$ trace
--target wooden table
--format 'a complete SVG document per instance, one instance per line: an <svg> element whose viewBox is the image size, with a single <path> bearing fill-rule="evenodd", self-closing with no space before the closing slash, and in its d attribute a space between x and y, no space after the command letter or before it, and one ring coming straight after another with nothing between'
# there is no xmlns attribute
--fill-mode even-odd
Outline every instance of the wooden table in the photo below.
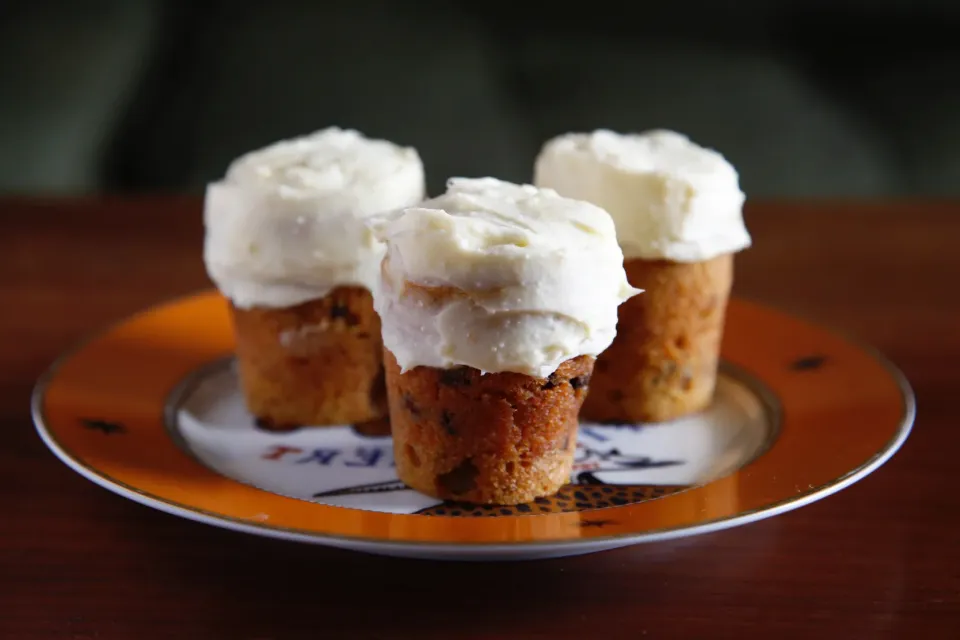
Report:
<svg viewBox="0 0 960 640"><path fill-rule="evenodd" d="M191 197L140 200L0 200L0 334L4 339L0 377L0 414L7 437L0 454L0 638L434 638L485 637L508 638L960 638L960 416L960 204L755 204L747 212L756 245L738 261L737 292L854 332L881 349L902 367L917 392L919 412L914 433L900 453L878 472L834 497L771 520L691 539L537 563L459 565L390 559L261 539L181 520L124 500L73 474L44 448L31 425L27 402L34 380L60 352L93 330L158 301L208 286L202 265L200 203Z"/></svg>

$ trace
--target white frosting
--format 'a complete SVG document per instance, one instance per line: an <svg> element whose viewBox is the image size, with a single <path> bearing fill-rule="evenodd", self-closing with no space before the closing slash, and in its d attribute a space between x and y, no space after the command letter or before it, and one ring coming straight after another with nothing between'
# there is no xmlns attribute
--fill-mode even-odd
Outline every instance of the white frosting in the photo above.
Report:
<svg viewBox="0 0 960 640"><path fill-rule="evenodd" d="M640 291L628 285L611 217L597 206L559 196L554 190L510 184L491 178L471 179L453 178L445 194L416 206L371 218L371 226L388 247L379 288L374 290L375 307L381 318L384 342L404 371L420 365L444 369L462 364L487 372L509 371L540 377L550 376L563 361L582 355L596 356L606 349L616 335L617 306Z"/></svg>
<svg viewBox="0 0 960 640"><path fill-rule="evenodd" d="M681 134L663 130L623 135L606 130L598 130L591 133L576 133L559 136L547 142L536 159L534 181L537 186L553 188L564 196L589 201L607 210L615 221L620 246L627 258L664 259L679 262L696 262L744 249L752 243L741 216L744 198L736 169L717 152L697 145Z"/></svg>
<svg viewBox="0 0 960 640"><path fill-rule="evenodd" d="M421 159L414 149L400 147L387 141L367 139L356 131L329 128L295 139L282 141L240 157L231 164L224 179L207 187L204 217L206 231L204 257L208 273L219 289L239 307L286 307L322 297L334 287L353 285L374 288L385 247L377 241L362 220L368 215L413 204L424 198L424 174Z"/></svg>

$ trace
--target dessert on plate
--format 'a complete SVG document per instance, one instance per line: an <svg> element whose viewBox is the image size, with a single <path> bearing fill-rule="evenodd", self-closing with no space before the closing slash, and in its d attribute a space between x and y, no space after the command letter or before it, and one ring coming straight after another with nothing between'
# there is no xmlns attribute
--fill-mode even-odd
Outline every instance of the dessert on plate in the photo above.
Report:
<svg viewBox="0 0 960 640"><path fill-rule="evenodd" d="M578 426L578 414L591 378L595 357L608 347L616 334L617 306L639 292L628 285L611 217L598 206L558 196L554 191L487 178L453 178L442 196L371 219L371 227L387 246L378 288L374 290L374 301L383 325L384 356L396 468L401 480L414 489L437 498L489 504L517 504L552 494L570 479Z"/></svg>
<svg viewBox="0 0 960 640"><path fill-rule="evenodd" d="M367 138L357 131L328 128L302 137L281 141L237 158L229 167L224 178L207 186L204 214L205 230L204 258L209 275L229 302L236 336L236 353L241 384L248 408L263 428L278 429L373 421L386 415L379 319L374 311L370 290L377 278L384 249L363 221L369 215L417 203L424 197L424 170L416 149Z"/></svg>
<svg viewBox="0 0 960 640"><path fill-rule="evenodd" d="M711 402L715 387L726 307L732 283L734 254L752 243L742 216L743 197L737 171L720 153L697 145L682 135L665 129L626 135L599 129L591 133L571 133L551 139L543 147L535 163L535 185L554 189L564 196L589 201L607 210L614 220L630 283L646 292L620 307L618 334L610 348L598 359L589 395L583 407L583 418L594 421L612 422L665 421L702 410Z"/></svg>

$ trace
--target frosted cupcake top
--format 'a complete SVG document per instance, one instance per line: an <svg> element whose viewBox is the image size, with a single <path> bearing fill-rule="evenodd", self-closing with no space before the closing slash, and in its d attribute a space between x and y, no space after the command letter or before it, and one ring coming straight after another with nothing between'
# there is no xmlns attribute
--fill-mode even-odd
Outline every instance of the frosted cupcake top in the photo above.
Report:
<svg viewBox="0 0 960 640"><path fill-rule="evenodd" d="M514 372L540 377L550 376L563 361L582 355L596 356L608 347L616 335L617 306L640 291L628 285L611 216L595 205L562 197L552 190L512 184L491 178L471 179L453 178L445 194L415 206L371 218L371 229L388 245L379 288L374 290L375 307L382 320L384 342L404 371L419 366L442 368L465 365L487 372Z"/></svg>
<svg viewBox="0 0 960 640"><path fill-rule="evenodd" d="M634 134L619 134L604 129L589 133L571 133L554 138L544 145L535 163L535 185L554 189L564 196L586 200L606 209L614 219L621 248L627 258L664 259L679 262L695 262L742 250L750 245L751 239L744 225L742 207L745 197L740 189L737 170L717 152L697 145L681 134L663 130Z"/></svg>
<svg viewBox="0 0 960 640"><path fill-rule="evenodd" d="M384 249L362 221L368 215L417 203L424 198L424 170L417 151L382 140L367 139L357 131L329 128L302 137L281 141L244 155L232 162L224 178L207 186L204 215L206 231L204 257L208 273L219 289L239 307L286 307L322 297L334 287L350 285L374 287Z"/></svg>

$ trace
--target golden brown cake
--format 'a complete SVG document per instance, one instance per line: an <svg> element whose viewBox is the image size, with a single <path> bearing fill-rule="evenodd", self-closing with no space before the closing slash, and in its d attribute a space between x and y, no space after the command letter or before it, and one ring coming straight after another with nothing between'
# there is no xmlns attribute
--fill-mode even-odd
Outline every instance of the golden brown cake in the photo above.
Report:
<svg viewBox="0 0 960 640"><path fill-rule="evenodd" d="M444 195L385 217L374 228L387 245L380 285L374 291L376 309L382 319L386 374L396 467L400 479L416 490L437 498L484 504L518 504L550 495L570 479L580 410L597 355L609 345L615 334L618 305L638 292L628 285L612 221L605 211L590 204L560 197L555 192L488 179L452 179Z"/></svg>
<svg viewBox="0 0 960 640"><path fill-rule="evenodd" d="M331 127L305 136L284 140L241 156L231 164L224 178L207 186L204 208L205 235L204 258L209 275L230 303L237 343L237 356L241 388L250 411L262 427L273 430L358 423L357 429L382 432L386 408L379 319L374 310L370 291L376 284L385 248L374 238L365 221L368 216L421 201L424 191L423 166L416 151L382 140L368 139L358 132Z"/></svg>
<svg viewBox="0 0 960 640"><path fill-rule="evenodd" d="M582 356L564 362L547 379L509 372L485 374L471 367L443 369L419 366L401 374L395 358L388 350L384 354L397 472L408 486L437 498L484 504L521 504L553 493L570 480L578 426L577 415L588 389L594 358Z"/></svg>
<svg viewBox="0 0 960 640"><path fill-rule="evenodd" d="M629 135L601 129L590 133L568 133L546 142L535 163L536 184L601 206L613 217L630 282L645 293L620 307L617 336L610 348L598 358L591 391L581 414L586 420L627 423L671 420L702 410L710 404L716 384L725 313L732 282L734 255L752 244L741 213L745 198L735 168L718 152L698 146L683 135L665 129Z"/></svg>
<svg viewBox="0 0 960 640"><path fill-rule="evenodd" d="M728 254L704 262L682 263L664 261L628 260L624 265L630 283L646 292L629 300L619 308L618 334L613 343L597 360L590 390L582 411L584 420L603 422L654 422L665 421L705 409L711 401L714 392L726 307L733 276L733 256Z"/></svg>
<svg viewBox="0 0 960 640"><path fill-rule="evenodd" d="M248 408L264 429L283 430L308 425L349 424L373 420L386 414L386 406L379 318L373 310L371 294L365 289L358 287L338 287L322 298L287 308L263 308L241 309L231 306L237 343L237 359L242 387Z"/></svg>

